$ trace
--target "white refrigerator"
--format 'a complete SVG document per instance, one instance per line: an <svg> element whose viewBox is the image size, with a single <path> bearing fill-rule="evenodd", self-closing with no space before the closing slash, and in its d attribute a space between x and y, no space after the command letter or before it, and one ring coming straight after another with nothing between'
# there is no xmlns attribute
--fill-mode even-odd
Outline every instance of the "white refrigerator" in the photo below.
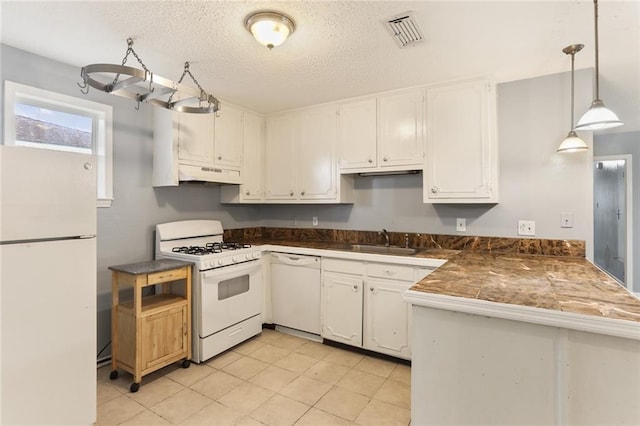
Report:
<svg viewBox="0 0 640 426"><path fill-rule="evenodd" d="M91 155L42 149L0 145L0 425L87 425L96 422L96 157Z"/></svg>

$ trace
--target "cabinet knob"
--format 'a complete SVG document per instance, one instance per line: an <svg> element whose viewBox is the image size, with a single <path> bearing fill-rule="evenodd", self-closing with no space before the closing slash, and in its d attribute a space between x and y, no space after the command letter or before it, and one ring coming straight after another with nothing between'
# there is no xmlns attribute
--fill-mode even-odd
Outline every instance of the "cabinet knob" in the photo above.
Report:
<svg viewBox="0 0 640 426"><path fill-rule="evenodd" d="M373 159L372 158L368 158L367 162L368 160L368 163L372 164L370 163L373 163Z"/></svg>
<svg viewBox="0 0 640 426"><path fill-rule="evenodd" d="M383 159L384 162L387 162L388 161L388 157L386 156L384 156Z"/></svg>
<svg viewBox="0 0 640 426"><path fill-rule="evenodd" d="M439 190L437 186L436 188L435 186L431 188L431 193L436 194L437 194Z"/></svg>
<svg viewBox="0 0 640 426"><path fill-rule="evenodd" d="M304 196L305 195L305 191L301 191L301 195Z"/></svg>
<svg viewBox="0 0 640 426"><path fill-rule="evenodd" d="M357 285L353 285L353 291L356 292L358 291L358 287Z"/></svg>
<svg viewBox="0 0 640 426"><path fill-rule="evenodd" d="M218 156L218 160L222 160L222 156Z"/></svg>
<svg viewBox="0 0 640 426"><path fill-rule="evenodd" d="M372 287L370 287L369 290L372 294L374 292L374 288Z"/></svg>
<svg viewBox="0 0 640 426"><path fill-rule="evenodd" d="M245 193L245 195L249 196L250 195L250 191L247 190Z"/></svg>
<svg viewBox="0 0 640 426"><path fill-rule="evenodd" d="M293 196L294 194L294 192L292 191L290 191L290 196Z"/></svg>

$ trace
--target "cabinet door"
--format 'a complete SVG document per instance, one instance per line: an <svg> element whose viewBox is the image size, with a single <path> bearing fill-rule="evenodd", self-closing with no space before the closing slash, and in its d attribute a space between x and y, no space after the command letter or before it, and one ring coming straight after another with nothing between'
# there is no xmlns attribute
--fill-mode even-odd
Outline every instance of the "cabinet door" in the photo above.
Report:
<svg viewBox="0 0 640 426"><path fill-rule="evenodd" d="M298 180L299 199L335 199L337 195L336 185L337 179L337 113L335 105L303 111L300 115L300 132L301 138L299 146Z"/></svg>
<svg viewBox="0 0 640 426"><path fill-rule="evenodd" d="M297 117L294 113L267 118L267 133L265 149L265 198L272 200L284 200L296 198L296 172L297 168L296 145L298 138L298 133Z"/></svg>
<svg viewBox="0 0 640 426"><path fill-rule="evenodd" d="M182 306L147 316L143 317L141 321L141 366L143 370L150 368L158 364L165 363L168 359L185 356L187 352L188 337L188 331L187 310L186 306Z"/></svg>
<svg viewBox="0 0 640 426"><path fill-rule="evenodd" d="M383 353L402 358L410 359L411 355L410 305L402 300L402 293L411 286L410 282L400 284L396 281L369 278L366 284L365 307L366 311L365 326L365 348L374 351Z"/></svg>
<svg viewBox="0 0 640 426"><path fill-rule="evenodd" d="M496 109L489 82L485 79L432 88L426 90L427 104L427 125L426 164L423 176L424 182L424 202L497 202L496 183L493 176L497 176L497 147L495 138L492 109Z"/></svg>
<svg viewBox="0 0 640 426"><path fill-rule="evenodd" d="M187 164L209 166L213 164L214 152L214 114L176 113L173 118L178 121L178 158L180 163Z"/></svg>
<svg viewBox="0 0 640 426"><path fill-rule="evenodd" d="M262 198L263 194L263 159L264 137L265 122L263 117L244 112L244 145L242 174L243 178L242 193L242 198L249 200L258 200Z"/></svg>
<svg viewBox="0 0 640 426"><path fill-rule="evenodd" d="M339 105L338 128L339 160L339 166L341 170L371 168L377 166L377 109L376 98L359 101Z"/></svg>
<svg viewBox="0 0 640 426"><path fill-rule="evenodd" d="M323 278L322 295L322 337L331 340L351 345L362 346L362 314L363 292L363 280L361 276L333 273L325 273Z"/></svg>
<svg viewBox="0 0 640 426"><path fill-rule="evenodd" d="M423 94L421 90L416 90L388 95L379 98L378 102L378 163L380 167L415 166L410 168L423 169L424 135L424 109Z"/></svg>
<svg viewBox="0 0 640 426"><path fill-rule="evenodd" d="M242 159L243 149L243 112L233 107L225 105L219 112L219 116L215 118L215 128L214 161L216 164L240 168Z"/></svg>

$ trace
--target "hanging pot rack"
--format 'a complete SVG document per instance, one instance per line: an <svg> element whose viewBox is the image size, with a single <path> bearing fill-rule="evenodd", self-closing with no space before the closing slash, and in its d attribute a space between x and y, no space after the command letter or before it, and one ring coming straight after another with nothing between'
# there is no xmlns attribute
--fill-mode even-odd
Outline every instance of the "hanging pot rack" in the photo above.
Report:
<svg viewBox="0 0 640 426"><path fill-rule="evenodd" d="M115 64L92 64L85 66L81 69L82 83L77 84L86 95L91 87L104 92L134 100L138 103L137 110L142 102L176 111L188 113L216 113L221 108L218 99L204 91L189 69L189 62L185 62L183 74L177 83L153 73L147 68L133 48L133 40L128 37L127 42L128 47L121 65ZM125 65L131 53L136 58L142 69ZM196 84L197 89L181 83L186 75Z"/></svg>

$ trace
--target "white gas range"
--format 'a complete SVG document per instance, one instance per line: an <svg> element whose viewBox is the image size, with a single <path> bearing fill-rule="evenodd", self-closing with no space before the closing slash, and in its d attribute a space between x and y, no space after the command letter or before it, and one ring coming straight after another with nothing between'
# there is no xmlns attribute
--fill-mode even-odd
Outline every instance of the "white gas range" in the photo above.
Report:
<svg viewBox="0 0 640 426"><path fill-rule="evenodd" d="M216 220L189 220L156 225L156 258L172 258L194 262L192 301L193 323L192 335L193 347L193 361L200 363L261 332L263 298L261 248L243 244L224 242L222 224Z"/></svg>

